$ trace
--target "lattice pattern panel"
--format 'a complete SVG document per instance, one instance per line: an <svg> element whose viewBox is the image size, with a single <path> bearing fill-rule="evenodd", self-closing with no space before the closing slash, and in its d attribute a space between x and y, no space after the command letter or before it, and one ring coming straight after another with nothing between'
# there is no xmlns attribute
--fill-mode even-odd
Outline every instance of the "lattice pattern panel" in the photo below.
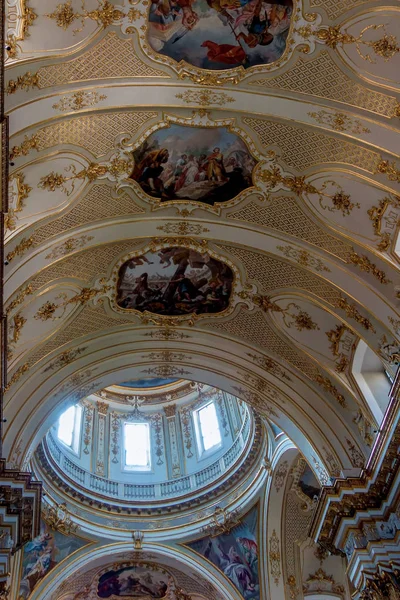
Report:
<svg viewBox="0 0 400 600"><path fill-rule="evenodd" d="M32 286L33 293L48 283L58 279L79 276L79 279L89 282L94 278L99 276L107 271L111 262L120 254L127 252L141 244L142 240L129 240L124 242L113 244L100 246L69 256L53 265L41 271L29 282Z"/></svg>
<svg viewBox="0 0 400 600"><path fill-rule="evenodd" d="M93 308L86 306L76 317L70 324L59 332L45 344L37 349L27 360L28 367L31 367L45 356L62 346L89 334L99 331L103 331L112 327L132 324L132 320L123 319L117 314L113 317L105 313L104 309L101 304Z"/></svg>
<svg viewBox="0 0 400 600"><path fill-rule="evenodd" d="M67 213L52 221L43 225L37 229L33 235L33 243L39 244L51 237L60 234L76 227L102 220L118 216L138 214L144 212L141 208L137 206L129 195L124 193L116 198L111 198L111 188L106 185L96 185L90 189L86 196Z"/></svg>
<svg viewBox="0 0 400 600"><path fill-rule="evenodd" d="M243 310L229 321L223 322L209 323L202 327L209 329L220 331L226 334L237 338L253 345L256 344L261 348L283 359L306 375L311 378L318 372L313 362L295 350L293 346L279 337L272 329L266 319L265 315L260 311L252 313Z"/></svg>
<svg viewBox="0 0 400 600"><path fill-rule="evenodd" d="M349 9L365 3L370 1L368 0L351 0L351 3L347 0L310 0L310 8L324 8L329 18L333 20L349 10Z"/></svg>
<svg viewBox="0 0 400 600"><path fill-rule="evenodd" d="M307 512L300 510L299 506L301 502L294 492L288 492L286 499L286 506L284 523L285 547L286 576L295 575L296 571L296 561L295 556L296 542L307 537L307 533L313 513L312 511Z"/></svg>
<svg viewBox="0 0 400 600"><path fill-rule="evenodd" d="M94 114L68 119L43 128L37 131L38 149L43 150L50 147L68 144L82 147L88 150L97 158L106 154L113 149L116 136L121 133L126 133L130 136L136 133L140 127L158 116L158 112L125 111L127 112Z"/></svg>
<svg viewBox="0 0 400 600"><path fill-rule="evenodd" d="M99 570L99 567L96 567L81 575L76 576L68 579L63 582L52 597L51 600L58 600L64 594L69 593L69 594L73 593L77 594L85 585L90 583L98 570Z"/></svg>
<svg viewBox="0 0 400 600"><path fill-rule="evenodd" d="M324 163L343 163L357 166L373 174L380 159L377 153L348 142L308 130L278 122L246 117L242 120L258 135L262 144L267 151L272 145L280 147L281 155L286 164L302 171L312 166Z"/></svg>
<svg viewBox="0 0 400 600"><path fill-rule="evenodd" d="M315 60L307 60L300 56L293 68L275 77L258 79L250 84L271 88L283 89L298 93L325 98L363 108L381 115L393 117L397 103L396 98L368 89L353 81L338 67L328 52L324 51Z"/></svg>
<svg viewBox="0 0 400 600"><path fill-rule="evenodd" d="M111 32L98 43L80 56L72 60L43 67L39 69L39 88L45 88L80 81L125 77L131 78L136 77L158 77L169 78L168 74L145 63L138 58L134 48L132 39L120 39L115 32Z"/></svg>
<svg viewBox="0 0 400 600"><path fill-rule="evenodd" d="M278 196L271 196L270 200L261 205L251 202L244 207L227 215L231 219L240 220L272 228L297 237L306 241L335 255L344 260L351 250L351 246L336 238L328 234L309 219L300 208L294 198Z"/></svg>
<svg viewBox="0 0 400 600"><path fill-rule="evenodd" d="M306 270L270 256L245 249L232 246L224 246L220 245L221 249L234 256L243 264L246 270L247 278L254 280L261 286L261 291L266 294L272 291L284 288L297 288L311 292L333 306L340 295L339 291L332 285L323 280L323 278L313 274Z"/></svg>
<svg viewBox="0 0 400 600"><path fill-rule="evenodd" d="M204 582L203 578L198 577L195 579L189 576L185 573L174 568L168 567L168 569L175 578L179 586L183 588L187 593L197 593L205 596L209 600L217 600L218 597L210 584L207 588L204 586L205 580Z"/></svg>

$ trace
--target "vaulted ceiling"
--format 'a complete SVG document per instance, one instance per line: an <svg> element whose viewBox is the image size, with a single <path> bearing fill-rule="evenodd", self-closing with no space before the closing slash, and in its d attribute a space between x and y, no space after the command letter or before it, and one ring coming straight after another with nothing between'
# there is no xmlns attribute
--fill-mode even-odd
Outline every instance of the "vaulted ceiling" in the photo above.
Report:
<svg viewBox="0 0 400 600"><path fill-rule="evenodd" d="M250 17L233 2L163 3L93 0L55 3L50 0L7 0L5 20L8 39L5 82L10 141L9 200L6 227L5 297L8 320L8 383L5 401L5 449L14 464L26 464L37 443L67 402L116 383L146 376L181 377L214 385L236 395L270 418L294 440L321 480L359 468L354 452L368 456L377 420L351 373L354 354L361 339L392 371L399 353L399 266L400 164L398 160L400 112L398 83L400 56L395 30L399 28L400 14L395 2L304 0L279 6L248 3ZM197 255L231 270L233 284L221 309L173 314L147 307L147 312L118 304L119 267L132 259L131 272L148 265L177 247L192 266ZM275 39L267 45L256 25L262 23L262 7L270 20ZM207 10L216 12L205 33ZM169 254L174 266L180 262L175 251ZM225 43L231 27L235 43ZM207 305L216 306L210 291Z"/></svg>

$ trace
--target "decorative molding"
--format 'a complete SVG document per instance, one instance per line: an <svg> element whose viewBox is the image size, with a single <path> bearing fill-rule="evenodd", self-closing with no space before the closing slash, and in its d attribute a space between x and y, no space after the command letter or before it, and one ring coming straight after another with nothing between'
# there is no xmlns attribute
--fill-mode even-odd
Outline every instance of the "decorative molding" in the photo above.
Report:
<svg viewBox="0 0 400 600"><path fill-rule="evenodd" d="M181 99L184 103L191 104L198 104L202 106L209 106L213 105L224 106L227 104L235 102L235 99L223 92L217 92L207 89L203 90L185 90L185 92L176 94L175 98Z"/></svg>
<svg viewBox="0 0 400 600"><path fill-rule="evenodd" d="M259 366L264 370L269 373L270 373L279 378L285 379L288 381L292 381L292 380L283 368L273 359L269 357L262 356L258 356L251 353L247 353L247 357L248 356Z"/></svg>
<svg viewBox="0 0 400 600"><path fill-rule="evenodd" d="M347 403L344 396L337 389L327 376L325 376L318 372L311 378L317 383L326 391L333 396L336 400L343 408L347 408Z"/></svg>
<svg viewBox="0 0 400 600"><path fill-rule="evenodd" d="M229 512L224 508L217 506L210 518L210 523L201 528L201 533L210 537L216 537L223 534L228 535L233 528L240 524L240 520L239 516L240 512L238 508Z"/></svg>
<svg viewBox="0 0 400 600"><path fill-rule="evenodd" d="M306 250L294 248L293 246L282 246L278 245L277 248L279 250L288 258L295 260L300 266L305 267L310 267L314 269L318 272L330 272L330 268L326 267L321 259L314 257Z"/></svg>
<svg viewBox="0 0 400 600"><path fill-rule="evenodd" d="M68 306L72 304L83 306L100 295L106 294L111 288L102 278L99 282L101 287L95 287L91 288L85 287L81 289L81 291L70 298L69 299L65 293L60 293L55 299L60 301L56 303L54 302L46 301L38 310L34 316L36 320L46 321L50 319L54 321L63 317ZM62 311L61 315L55 316L56 311L61 309Z"/></svg>
<svg viewBox="0 0 400 600"><path fill-rule="evenodd" d="M189 223L185 221L179 222L171 222L157 227L157 230L161 231L167 234L184 235L200 235L209 232L210 230L198 224Z"/></svg>
<svg viewBox="0 0 400 600"><path fill-rule="evenodd" d="M83 235L77 238L70 238L66 240L61 244L53 249L50 253L45 256L46 259L55 259L59 258L64 257L75 250L83 248L88 242L94 239L94 236Z"/></svg>
<svg viewBox="0 0 400 600"><path fill-rule="evenodd" d="M321 110L317 112L308 112L309 116L316 120L317 123L329 126L332 130L339 132L347 132L356 134L367 133L365 134L372 133L370 129L363 126L363 124L359 120L342 113L332 113L325 110ZM360 207L359 203L357 207Z"/></svg>
<svg viewBox="0 0 400 600"><path fill-rule="evenodd" d="M376 333L376 331L371 322L367 317L363 317L358 310L355 304L350 302L344 297L340 295L339 298L334 300L334 306L341 309L345 311L347 317L352 318L366 330L371 332Z"/></svg>
<svg viewBox="0 0 400 600"><path fill-rule="evenodd" d="M278 586L281 575L281 562L280 545L278 537L274 528L272 535L269 540L269 556L270 568L271 574L274 580L275 585Z"/></svg>
<svg viewBox="0 0 400 600"><path fill-rule="evenodd" d="M359 255L352 247L352 251L346 260L347 264L352 264L360 268L361 271L368 273L372 275L382 284L386 285L392 282L387 278L386 273L382 270L377 267L365 254Z"/></svg>
<svg viewBox="0 0 400 600"><path fill-rule="evenodd" d="M95 106L100 102L108 98L105 94L100 94L96 91L82 91L82 90L69 95L61 97L59 101L51 106L52 108L61 112L78 111L84 108Z"/></svg>
<svg viewBox="0 0 400 600"><path fill-rule="evenodd" d="M38 73L32 73L28 71L25 74L18 76L16 80L9 80L6 87L5 91L8 96L15 93L19 90L29 91L35 88L40 88L40 79Z"/></svg>
<svg viewBox="0 0 400 600"><path fill-rule="evenodd" d="M389 180L395 182L400 183L400 170L396 168L394 161L391 163L387 160L381 159L376 168L377 173L388 175L387 176Z"/></svg>
<svg viewBox="0 0 400 600"><path fill-rule="evenodd" d="M65 503L60 504L56 503L54 504L46 504L43 506L42 513L43 518L50 528L59 532L65 535L70 535L75 532L80 528L78 524L74 523Z"/></svg>
<svg viewBox="0 0 400 600"><path fill-rule="evenodd" d="M19 145L13 146L9 153L9 160L12 161L16 158L23 156L27 156L32 149L39 151L39 138L38 134L34 134L30 136L25 135L23 142Z"/></svg>
<svg viewBox="0 0 400 600"><path fill-rule="evenodd" d="M34 243L33 236L29 237L31 238L22 238L20 242L16 245L14 249L7 254L6 258L9 263L17 256L22 256L26 251L34 246Z"/></svg>
<svg viewBox="0 0 400 600"><path fill-rule="evenodd" d="M288 461L282 461L278 466L274 474L274 486L277 494L278 494L284 485L289 468L289 464Z"/></svg>

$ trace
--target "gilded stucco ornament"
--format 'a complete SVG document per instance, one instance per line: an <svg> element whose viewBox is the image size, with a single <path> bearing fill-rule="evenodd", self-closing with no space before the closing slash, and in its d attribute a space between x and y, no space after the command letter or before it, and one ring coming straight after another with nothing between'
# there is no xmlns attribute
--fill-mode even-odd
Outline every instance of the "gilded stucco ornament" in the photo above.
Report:
<svg viewBox="0 0 400 600"><path fill-rule="evenodd" d="M340 406L347 409L347 403L344 395L340 393L336 387L328 377L323 375L319 371L311 378L317 383L327 392L333 396Z"/></svg>
<svg viewBox="0 0 400 600"><path fill-rule="evenodd" d="M334 50L339 46L350 44L354 44L359 55L362 59L373 64L377 63L377 56L387 62L400 52L400 47L398 44L396 36L387 33L384 24L365 26L357 37L348 33L346 29L342 30L340 25L319 28L316 32L316 38ZM379 32L376 40L371 41L364 38L365 33L372 30Z"/></svg>
<svg viewBox="0 0 400 600"><path fill-rule="evenodd" d="M82 169L78 171L73 164L64 169L65 173L72 173L72 175L63 174L52 171L48 174L41 177L37 187L50 192L55 192L59 190L68 196L72 194L75 189L75 181L86 180L93 183L96 179L106 178L112 181L117 181L126 177L132 168L132 160L128 154L120 152L113 155L108 163L98 163L92 162Z"/></svg>
<svg viewBox="0 0 400 600"><path fill-rule="evenodd" d="M269 373L279 378L286 379L284 380L290 381L292 380L285 370L273 359L269 357L262 356L258 356L251 353L246 354L259 366L264 370Z"/></svg>
<svg viewBox="0 0 400 600"><path fill-rule="evenodd" d="M389 180L395 182L400 183L400 170L396 166L394 162L390 162L387 160L381 159L376 167L376 172L381 174L385 174Z"/></svg>
<svg viewBox="0 0 400 600"><path fill-rule="evenodd" d="M20 242L16 245L14 249L7 254L6 258L9 263L17 256L21 256L29 249L34 246L33 236L32 236L28 238L22 238Z"/></svg>
<svg viewBox="0 0 400 600"><path fill-rule="evenodd" d="M81 249L87 245L87 243L94 239L94 236L83 235L76 238L69 238L59 245L52 249L50 253L45 256L46 259L55 259L67 256L70 253L76 250Z"/></svg>
<svg viewBox="0 0 400 600"><path fill-rule="evenodd" d="M106 94L100 94L95 91L82 91L82 90L60 98L58 102L52 105L52 108L61 112L76 111L89 107L95 106L103 100L107 99Z"/></svg>
<svg viewBox="0 0 400 600"><path fill-rule="evenodd" d="M227 104L235 102L234 98L223 92L218 92L208 89L200 90L186 90L185 92L176 94L176 98L177 98L188 104L193 104L203 106L209 106L214 105L222 107L227 105Z"/></svg>
<svg viewBox="0 0 400 600"><path fill-rule="evenodd" d="M6 94L10 95L15 93L20 90L29 91L35 88L40 88L40 79L38 73L32 73L28 71L25 74L18 76L16 80L11 79L7 82L6 89Z"/></svg>
<svg viewBox="0 0 400 600"><path fill-rule="evenodd" d="M269 540L269 555L270 571L273 579L276 586L278 586L281 574L281 561L280 544L279 539L274 528L271 536Z"/></svg>
<svg viewBox="0 0 400 600"><path fill-rule="evenodd" d="M346 260L347 264L352 264L358 267L362 271L370 274L378 280L381 284L386 285L392 282L387 278L386 273L382 270L377 267L365 254L359 255L353 248Z"/></svg>
<svg viewBox="0 0 400 600"><path fill-rule="evenodd" d="M356 134L367 133L365 134L371 133L371 130L363 125L361 121L343 113L335 112L335 113L324 110L321 110L317 112L308 112L308 115L314 119L317 123L328 126L333 130L339 132L347 132Z"/></svg>
<svg viewBox="0 0 400 600"><path fill-rule="evenodd" d="M6 314L8 315L18 306L22 303L24 302L25 298L33 293L33 288L32 284L29 284L21 290L14 299L7 305L6 310Z"/></svg>
<svg viewBox="0 0 400 600"><path fill-rule="evenodd" d="M346 297L341 296L335 300L334 305L335 307L340 308L345 311L348 318L352 318L366 330L371 332L376 333L376 331L370 320L362 315L358 310L355 304L348 301Z"/></svg>
<svg viewBox="0 0 400 600"><path fill-rule="evenodd" d="M6 62L17 59L21 46L20 42L23 42L26 38L30 37L30 30L38 16L33 7L30 6L29 0L19 0L7 6L6 34L6 38L5 42L7 55L5 63Z"/></svg>
<svg viewBox="0 0 400 600"><path fill-rule="evenodd" d="M383 252L388 251L392 242L392 236L391 234L395 232L400 221L400 197L393 195L389 195L379 200L378 206L373 206L369 209L367 211L368 216L372 223L374 234L379 237L377 248Z"/></svg>
<svg viewBox="0 0 400 600"><path fill-rule="evenodd" d="M282 246L278 245L277 249L281 251L287 258L291 258L297 262L301 266L305 267L309 267L313 269L318 272L330 272L330 269L325 265L321 259L314 257L307 251L303 249L298 249L288 245L286 246Z"/></svg>
<svg viewBox="0 0 400 600"><path fill-rule="evenodd" d="M11 162L16 158L23 156L27 156L32 149L39 150L39 139L37 134L33 134L30 136L25 135L23 142L21 144L13 146L9 153L9 158Z"/></svg>
<svg viewBox="0 0 400 600"><path fill-rule="evenodd" d="M267 199L270 199L269 193L281 190L287 190L292 192L298 197L313 195L318 196L319 202L322 209L332 212L340 211L344 217L350 215L354 208L360 208L360 204L352 202L349 194L346 194L342 187L333 180L326 180L319 188L307 181L305 176L298 176L285 173L273 158L269 168L263 170L261 164L256 171L256 180L263 184L263 187L267 193ZM330 201L330 205L325 204L326 200Z"/></svg>
<svg viewBox="0 0 400 600"><path fill-rule="evenodd" d="M106 295L112 288L104 279L100 279L98 283L99 287L85 287L81 289L81 291L69 298L65 293L61 293L55 297L56 302L46 301L38 310L34 316L35 319L40 321L55 320L61 319L70 305L83 306L98 297Z"/></svg>
<svg viewBox="0 0 400 600"><path fill-rule="evenodd" d="M79 529L79 525L73 522L70 514L65 503L61 503L61 504L54 502L54 504L49 504L47 503L43 506L42 513L43 518L50 528L66 535L74 534Z"/></svg>
<svg viewBox="0 0 400 600"><path fill-rule="evenodd" d="M55 10L51 13L47 13L45 16L54 21L58 27L66 30L77 21L80 21L81 27L74 30L74 35L79 32L84 28L86 19L94 20L98 25L104 29L121 21L124 17L128 16L128 19L132 22L135 18L136 10L129 17L129 11L126 13L107 0L98 0L98 8L89 12L85 7L84 0L82 4L81 12L77 11L73 8L71 0L67 0L66 2L58 4Z"/></svg>

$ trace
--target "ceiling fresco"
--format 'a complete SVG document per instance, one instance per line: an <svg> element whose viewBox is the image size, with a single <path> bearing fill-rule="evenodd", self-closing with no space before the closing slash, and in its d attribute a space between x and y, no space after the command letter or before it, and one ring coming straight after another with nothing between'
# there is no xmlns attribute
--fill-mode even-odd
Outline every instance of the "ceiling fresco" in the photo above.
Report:
<svg viewBox="0 0 400 600"><path fill-rule="evenodd" d="M6 0L5 105L9 131L8 197L3 202L5 242L3 339L7 339L7 380L4 407L4 452L12 466L26 467L46 432L68 405L95 393L97 403L124 385L128 396L151 393L145 389L185 380L216 387L248 403L294 443L309 466L290 501L298 520L305 523L315 489L338 475L356 476L368 459L386 405L372 406L357 378L362 369L360 351L366 346L376 360L368 363L389 381L399 364L400 348L400 181L399 10L391 3L320 0L161 0L157 2L118 0ZM255 546L238 547L231 535L220 551L214 537L201 547L199 532L188 541L200 547L181 550L208 560L210 568L226 571L226 598L253 597L267 585L263 572L231 565L236 555L248 565ZM133 588L147 585L144 579L107 561L80 586L54 597L72 598L90 585L96 599L101 569L114 571L113 595L120 597L131 575ZM269 574L273 600L283 600L286 583ZM151 540L161 541L172 524L163 517L163 526L145 532ZM158 574L149 596L163 592ZM282 544L285 533L277 529L273 544ZM211 597L203 587L198 597ZM128 533L115 526L121 539ZM115 513L108 521L122 521Z"/></svg>

